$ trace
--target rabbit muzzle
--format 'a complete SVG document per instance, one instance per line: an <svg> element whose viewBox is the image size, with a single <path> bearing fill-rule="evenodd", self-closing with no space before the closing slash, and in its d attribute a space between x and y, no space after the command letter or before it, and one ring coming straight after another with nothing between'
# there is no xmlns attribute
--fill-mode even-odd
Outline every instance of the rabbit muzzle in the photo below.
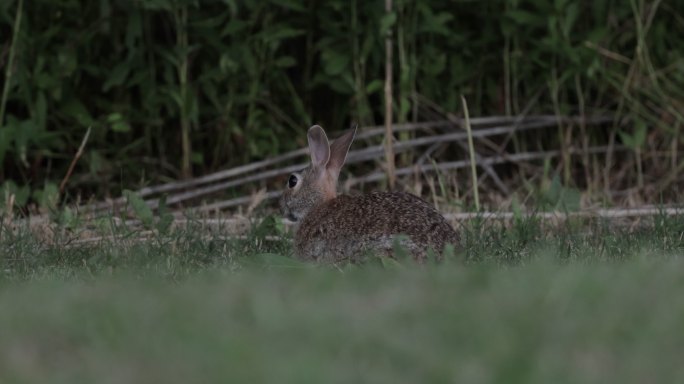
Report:
<svg viewBox="0 0 684 384"><path fill-rule="evenodd" d="M298 222L300 218L295 213L295 212L284 199L280 201L280 210L283 217L288 220L294 223Z"/></svg>

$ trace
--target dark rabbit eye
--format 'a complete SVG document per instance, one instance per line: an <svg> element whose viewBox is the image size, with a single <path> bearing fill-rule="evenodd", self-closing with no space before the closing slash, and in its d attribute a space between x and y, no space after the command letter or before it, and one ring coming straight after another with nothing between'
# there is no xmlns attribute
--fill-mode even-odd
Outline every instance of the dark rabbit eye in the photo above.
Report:
<svg viewBox="0 0 684 384"><path fill-rule="evenodd" d="M288 181L288 186L289 188L293 188L297 185L298 179L296 175L295 174L291 174Z"/></svg>

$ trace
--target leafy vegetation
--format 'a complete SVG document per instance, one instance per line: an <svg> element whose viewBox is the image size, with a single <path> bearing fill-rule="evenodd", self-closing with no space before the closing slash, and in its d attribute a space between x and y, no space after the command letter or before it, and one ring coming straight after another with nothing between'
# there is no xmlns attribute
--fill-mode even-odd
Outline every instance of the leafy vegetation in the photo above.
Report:
<svg viewBox="0 0 684 384"><path fill-rule="evenodd" d="M393 13L385 14L382 2L297 0L203 2L188 0L103 1L5 0L0 5L0 58L5 92L0 117L0 178L5 196L13 194L18 205L53 197L88 127L92 127L92 135L65 192L73 197L118 195L122 189L206 172L284 152L303 144L302 129L315 122L339 130L353 120L367 126L383 120L384 32L391 29L395 48L395 122L435 119L435 108L460 114L460 95L467 97L471 116L533 113L584 114L607 113L615 116L612 126L593 129L559 124L558 130L540 135L518 134L504 145L513 152L562 148L561 183L595 191L636 186L653 196L675 189L681 168L681 103L684 87L683 41L672 37L684 34L681 1L600 1L559 0L453 1L447 0L395 1ZM572 160L568 148L621 143L633 149L629 154L584 155ZM613 171L627 175L616 182L611 179Z"/></svg>

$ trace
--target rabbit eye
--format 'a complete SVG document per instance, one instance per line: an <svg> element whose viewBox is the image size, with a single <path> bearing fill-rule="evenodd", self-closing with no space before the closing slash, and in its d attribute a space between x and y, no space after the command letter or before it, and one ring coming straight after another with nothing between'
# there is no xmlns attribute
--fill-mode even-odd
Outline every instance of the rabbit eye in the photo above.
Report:
<svg viewBox="0 0 684 384"><path fill-rule="evenodd" d="M298 177L294 174L291 174L288 181L288 186L289 188L293 188L297 185L298 181Z"/></svg>

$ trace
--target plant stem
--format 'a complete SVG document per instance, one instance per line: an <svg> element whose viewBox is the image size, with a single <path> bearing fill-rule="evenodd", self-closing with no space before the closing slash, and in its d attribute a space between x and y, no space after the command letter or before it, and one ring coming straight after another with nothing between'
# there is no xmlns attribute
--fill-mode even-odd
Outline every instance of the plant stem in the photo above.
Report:
<svg viewBox="0 0 684 384"><path fill-rule="evenodd" d="M570 161L569 148L571 144L571 128L567 127L567 133L564 129L561 117L560 102L559 97L560 85L558 77L555 65L552 69L552 76L550 81L552 101L555 114L557 118L558 133L560 148L563 155L562 156L563 182L566 186L570 184Z"/></svg>
<svg viewBox="0 0 684 384"><path fill-rule="evenodd" d="M480 207L478 187L478 178L476 168L474 147L471 127L470 123L467 103L465 98L462 94L461 97L464 112L465 124L467 132L468 140L468 146L470 159L471 171L473 193L475 202L476 211L480 212Z"/></svg>
<svg viewBox="0 0 684 384"><path fill-rule="evenodd" d="M0 127L4 127L4 120L7 100L8 98L12 77L12 73L14 61L16 44L20 28L22 17L23 0L18 0L12 39L5 73L5 80L3 88L2 99L0 102Z"/></svg>
<svg viewBox="0 0 684 384"><path fill-rule="evenodd" d="M503 59L504 81L504 88L505 110L505 115L510 117L512 112L511 95L511 90L510 57L510 38L507 34L505 37Z"/></svg>
<svg viewBox="0 0 684 384"><path fill-rule="evenodd" d="M575 75L575 79L576 91L580 116L580 129L582 140L582 163L584 168L586 188L592 191L593 187L591 180L588 150L589 144L589 137L586 128L586 117L584 95L583 96L582 86L579 75Z"/></svg>
<svg viewBox="0 0 684 384"><path fill-rule="evenodd" d="M188 113L188 54L187 49L188 45L187 26L187 22L188 14L187 7L183 6L176 14L177 39L177 43L182 55L180 64L178 71L181 99L182 104L180 109L181 115L180 121L182 140L182 156L181 173L183 178L188 178L192 176L191 163L191 152L190 125Z"/></svg>
<svg viewBox="0 0 684 384"><path fill-rule="evenodd" d="M90 135L92 127L88 127L85 135L78 149L78 150L69 166L68 170L66 174L62 180L59 187L59 191L60 195L63 195L65 190L66 184L72 174L74 169L77 162L83 154L86 145Z"/></svg>
<svg viewBox="0 0 684 384"><path fill-rule="evenodd" d="M636 157L637 177L637 185L640 191L642 191L644 186L644 181L643 174L642 165L641 146L638 146L635 150Z"/></svg>
<svg viewBox="0 0 684 384"><path fill-rule="evenodd" d="M385 83L384 87L385 99L385 147L386 169L390 189L394 189L396 180L393 147L392 118L393 105L392 92L392 71L393 67L392 62L392 30L390 27L386 33L385 40L386 61L385 64ZM385 10L388 15L392 12L392 0L385 0Z"/></svg>
<svg viewBox="0 0 684 384"><path fill-rule="evenodd" d="M409 23L404 22L407 15L406 9L408 8L405 3L402 10L400 6L396 10L397 14L401 14L402 19L397 21L397 49L399 65L399 86L398 99L399 103L397 121L400 125L406 122L409 111L405 106L408 106L410 98L410 67L408 63L406 51L406 34L404 26ZM400 165L413 163L412 152L405 152L400 157ZM411 132L399 132L399 137L400 141L409 140L413 137Z"/></svg>
<svg viewBox="0 0 684 384"><path fill-rule="evenodd" d="M352 39L350 43L352 50L352 64L354 79L354 86L355 104L358 115L355 120L361 122L362 125L367 125L374 124L372 117L371 109L366 95L364 73L365 75L365 59L362 55L359 46L358 19L357 0L350 1L351 13L351 33Z"/></svg>
<svg viewBox="0 0 684 384"><path fill-rule="evenodd" d="M681 122L678 120L675 124L673 138L671 146L671 164L672 170L676 169L678 161L678 152L679 138Z"/></svg>

